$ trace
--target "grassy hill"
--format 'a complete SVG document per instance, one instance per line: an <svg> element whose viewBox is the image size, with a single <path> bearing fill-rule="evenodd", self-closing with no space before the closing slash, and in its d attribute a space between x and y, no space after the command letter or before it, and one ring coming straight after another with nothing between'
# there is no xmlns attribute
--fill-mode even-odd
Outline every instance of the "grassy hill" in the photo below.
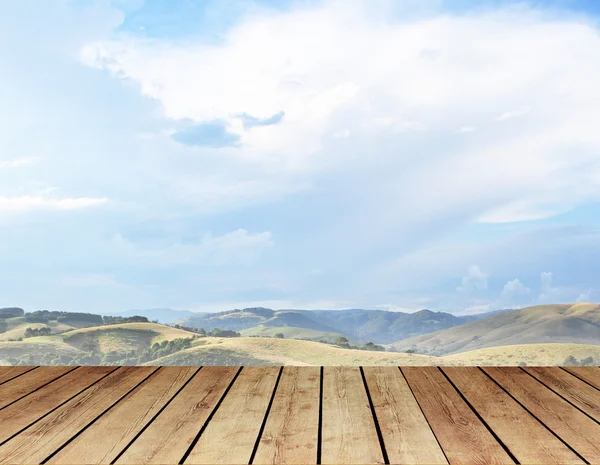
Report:
<svg viewBox="0 0 600 465"><path fill-rule="evenodd" d="M320 331L309 329L289 326L285 327L272 327L261 325L240 331L242 336L247 337L275 337L279 333L283 334L285 339L307 339L315 341L332 342L336 341L339 337L344 336L340 333Z"/></svg>
<svg viewBox="0 0 600 465"><path fill-rule="evenodd" d="M499 366L522 365L555 366L564 364L571 356L579 362L591 356L595 365L600 364L600 345L572 344L557 344L526 344L496 347L475 350L442 357L445 364L476 365L490 365Z"/></svg>
<svg viewBox="0 0 600 465"><path fill-rule="evenodd" d="M377 343L390 343L406 338L456 326L478 319L478 316L456 316L448 313L423 310L414 313L392 312L377 310L352 309L335 311L329 310L274 310L263 308L249 308L241 310L234 310L226 312L199 314L173 322L185 327L203 328L208 331L216 328L243 331L256 326L291 327L310 329L325 332L340 333L352 340L362 343L370 341Z"/></svg>
<svg viewBox="0 0 600 465"><path fill-rule="evenodd" d="M149 323L125 323L119 324L86 328L72 331L60 336L64 342L78 349L102 353L107 353L112 351L123 352L135 351L139 352L149 347L153 344L180 338L193 338L194 333L159 324Z"/></svg>
<svg viewBox="0 0 600 465"><path fill-rule="evenodd" d="M196 346L169 356L157 359L146 364L151 365L270 365L375 365L431 365L437 362L438 358L419 355L344 349L324 344L318 342L286 339L254 338L203 338L196 341Z"/></svg>
<svg viewBox="0 0 600 465"><path fill-rule="evenodd" d="M400 351L414 350L418 353L433 355L444 355L492 347L522 344L563 343L600 345L600 306L592 303L578 303L561 305L541 305L503 313L445 330L400 341L388 346Z"/></svg>

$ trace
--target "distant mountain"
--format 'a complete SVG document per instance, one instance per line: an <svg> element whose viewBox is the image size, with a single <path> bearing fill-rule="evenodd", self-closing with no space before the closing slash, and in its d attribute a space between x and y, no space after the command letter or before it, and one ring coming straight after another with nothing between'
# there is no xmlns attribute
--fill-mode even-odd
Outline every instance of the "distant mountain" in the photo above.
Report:
<svg viewBox="0 0 600 465"><path fill-rule="evenodd" d="M260 325L266 326L295 327L342 334L351 339L361 343L372 341L376 343L389 343L413 336L424 334L460 325L475 320L476 316L458 317L448 313L425 310L413 313L392 312L379 310L351 309L345 310L274 310L260 307L190 316L174 322L180 325L210 330L216 327L223 329L244 330Z"/></svg>
<svg viewBox="0 0 600 465"><path fill-rule="evenodd" d="M578 303L559 305L542 305L504 312L456 327L396 342L389 346L399 351L414 350L418 353L433 355L443 355L485 348L519 344L561 343L600 344L600 305L592 303Z"/></svg>
<svg viewBox="0 0 600 465"><path fill-rule="evenodd" d="M158 320L159 323L165 324L184 318L193 316L199 313L185 310L175 310L167 308L153 308L151 309L137 309L116 312L104 313L104 315L111 316L120 316L124 317L139 316L145 316L151 321Z"/></svg>

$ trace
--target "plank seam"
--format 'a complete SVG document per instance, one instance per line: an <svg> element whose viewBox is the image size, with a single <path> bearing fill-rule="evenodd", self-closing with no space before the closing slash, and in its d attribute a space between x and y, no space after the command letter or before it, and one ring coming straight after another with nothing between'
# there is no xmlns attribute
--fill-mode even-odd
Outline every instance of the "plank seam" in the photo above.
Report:
<svg viewBox="0 0 600 465"><path fill-rule="evenodd" d="M91 384L64 401L52 409L14 434L5 440L0 443L0 447L6 443L11 440L36 423L52 413L90 388L101 381L108 376L116 371L119 368L117 367L102 377L95 381Z"/></svg>
<svg viewBox="0 0 600 465"><path fill-rule="evenodd" d="M520 463L518 460L503 441L499 437L482 417L449 377L442 369L441 367L437 367L438 369L443 375L467 405L487 429L494 438L516 464L519 465Z"/></svg>
<svg viewBox="0 0 600 465"><path fill-rule="evenodd" d="M123 399L140 386L147 380L152 376L159 371L160 367L153 371L125 393L108 407L68 440L60 446L40 463L45 464L46 463L59 452L67 446L91 426L100 418L107 412Z"/></svg>
<svg viewBox="0 0 600 465"><path fill-rule="evenodd" d="M44 384L33 390L25 394L4 406L0 407L0 411L12 405L28 396L45 387L64 376L75 371L75 370L80 367L74 367L73 369L69 370L62 374L52 379ZM28 373L34 370L29 370L31 371L25 372Z"/></svg>
<svg viewBox="0 0 600 465"><path fill-rule="evenodd" d="M240 365L240 367L228 386L215 406L207 418L194 439L184 454L182 458L178 463L178 465L182 465L198 442L202 434L216 413L218 409L224 400L237 379L239 375L244 367Z"/></svg>
<svg viewBox="0 0 600 465"><path fill-rule="evenodd" d="M259 446L262 435L264 431L269 414L274 400L283 370L283 366L281 366L274 387L270 400L268 405L260 428L258 434L257 438L250 457L249 464L252 464Z"/></svg>
<svg viewBox="0 0 600 465"><path fill-rule="evenodd" d="M2 382L0 382L0 386L17 378L24 375L24 374L29 373L34 370L40 367L36 366L35 366L30 369L14 376Z"/></svg>
<svg viewBox="0 0 600 465"><path fill-rule="evenodd" d="M199 367L193 374L177 391L167 402L149 421L132 439L115 458L111 461L111 465L115 464L120 458L128 449L146 430L156 419L180 393L195 377L202 368L203 367Z"/></svg>
<svg viewBox="0 0 600 465"><path fill-rule="evenodd" d="M570 371L561 366L557 367L559 368L567 373L585 383L591 387L599 391L600 391L600 388L590 383L586 380L582 378L578 375L577 374ZM593 368L595 367L590 367Z"/></svg>
<svg viewBox="0 0 600 465"><path fill-rule="evenodd" d="M600 425L600 421L599 421L578 406L574 403L547 384L526 370L520 367L523 371L548 389L567 402L572 406L581 412L596 423Z"/></svg>
<svg viewBox="0 0 600 465"><path fill-rule="evenodd" d="M370 393L364 372L363 368L361 365L359 368L370 408L380 446L384 461L385 464L390 464L389 460L383 437L374 406Z"/></svg>
<svg viewBox="0 0 600 465"><path fill-rule="evenodd" d="M318 421L317 444L317 464L320 465L321 463L322 445L321 447L322 437L323 410L323 378L324 368L322 365L320 368L319 395L319 410Z"/></svg>
<svg viewBox="0 0 600 465"><path fill-rule="evenodd" d="M540 424L550 432L554 436L561 442L578 457L587 464L591 463L588 461L571 446L549 427L523 404L517 399L506 389L496 380L493 377L480 367L478 367L487 377L501 389L512 399L519 405L528 413Z"/></svg>
<svg viewBox="0 0 600 465"><path fill-rule="evenodd" d="M428 425L436 441L446 460L447 464L451 463L446 454L446 453L433 429L418 400L411 386L403 372L401 367L397 367L400 373L407 385L412 395Z"/></svg>

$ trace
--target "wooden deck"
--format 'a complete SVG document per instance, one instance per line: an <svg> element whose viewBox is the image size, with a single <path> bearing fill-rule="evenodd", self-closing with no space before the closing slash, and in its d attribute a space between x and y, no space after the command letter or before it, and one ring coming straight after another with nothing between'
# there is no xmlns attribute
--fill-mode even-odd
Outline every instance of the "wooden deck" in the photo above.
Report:
<svg viewBox="0 0 600 465"><path fill-rule="evenodd" d="M213 463L244 464L290 463L301 464L501 464L600 463L600 368L474 367L202 367L0 367L0 463L116 464L206 464Z"/></svg>

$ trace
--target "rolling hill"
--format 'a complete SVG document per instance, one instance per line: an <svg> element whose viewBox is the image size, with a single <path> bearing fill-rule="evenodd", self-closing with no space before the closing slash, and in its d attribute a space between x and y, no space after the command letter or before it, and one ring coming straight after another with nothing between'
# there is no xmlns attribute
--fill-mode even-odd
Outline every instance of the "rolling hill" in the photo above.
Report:
<svg viewBox="0 0 600 465"><path fill-rule="evenodd" d="M287 339L246 338L204 338L196 341L197 346L146 363L146 365L294 365L392 365L431 365L437 362L438 358L419 355L344 349L318 342Z"/></svg>
<svg viewBox="0 0 600 465"><path fill-rule="evenodd" d="M413 313L393 312L378 310L351 309L347 310L281 310L277 311L265 308L247 308L242 310L196 315L172 322L182 326L198 328L203 328L208 331L216 328L242 331L258 326L269 326L305 328L323 332L339 333L352 340L362 343L371 341L377 343L390 343L413 336L429 333L456 326L482 318L482 316L456 316L448 313L423 310Z"/></svg>
<svg viewBox="0 0 600 465"><path fill-rule="evenodd" d="M399 341L388 346L399 351L413 350L417 353L439 356L493 347L526 344L555 343L564 343L600 345L600 305L592 303L578 303L559 305L541 305L503 313L456 327Z"/></svg>

